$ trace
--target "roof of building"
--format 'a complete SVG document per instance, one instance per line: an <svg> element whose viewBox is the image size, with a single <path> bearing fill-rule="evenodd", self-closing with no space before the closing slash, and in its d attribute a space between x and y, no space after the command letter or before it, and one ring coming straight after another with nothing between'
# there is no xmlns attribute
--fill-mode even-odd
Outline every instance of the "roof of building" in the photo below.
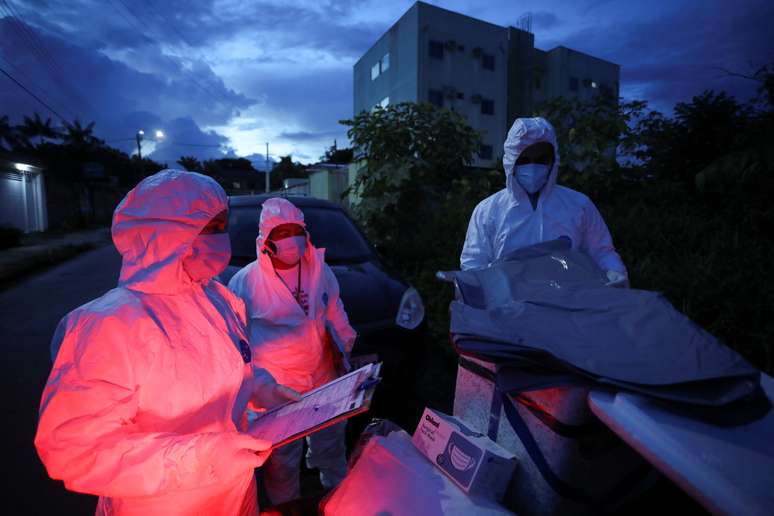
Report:
<svg viewBox="0 0 774 516"><path fill-rule="evenodd" d="M0 148L0 163L17 163L41 169L45 167L44 161L21 153L13 152Z"/></svg>

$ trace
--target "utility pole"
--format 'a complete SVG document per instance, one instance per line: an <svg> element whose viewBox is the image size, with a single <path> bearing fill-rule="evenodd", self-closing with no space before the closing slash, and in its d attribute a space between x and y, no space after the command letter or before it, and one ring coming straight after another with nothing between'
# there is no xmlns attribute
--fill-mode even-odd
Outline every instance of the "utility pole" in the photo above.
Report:
<svg viewBox="0 0 774 516"><path fill-rule="evenodd" d="M266 142L266 151L265 160L266 164L265 169L265 193L269 193L270 189L270 179L269 156L269 144L270 143Z"/></svg>
<svg viewBox="0 0 774 516"><path fill-rule="evenodd" d="M138 152L138 158L142 161L141 144L143 138L144 132L145 131L141 130L137 132L136 137L137 146Z"/></svg>

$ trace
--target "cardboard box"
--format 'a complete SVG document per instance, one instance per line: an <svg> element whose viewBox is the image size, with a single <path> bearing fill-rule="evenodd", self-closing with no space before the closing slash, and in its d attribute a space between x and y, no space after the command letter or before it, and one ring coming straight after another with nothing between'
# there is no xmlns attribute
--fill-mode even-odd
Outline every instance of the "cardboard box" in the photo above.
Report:
<svg viewBox="0 0 774 516"><path fill-rule="evenodd" d="M484 435L471 430L460 419L426 408L414 434L412 440L417 449L422 453L467 494L474 494L499 501L505 493L517 463L514 455L497 444Z"/></svg>

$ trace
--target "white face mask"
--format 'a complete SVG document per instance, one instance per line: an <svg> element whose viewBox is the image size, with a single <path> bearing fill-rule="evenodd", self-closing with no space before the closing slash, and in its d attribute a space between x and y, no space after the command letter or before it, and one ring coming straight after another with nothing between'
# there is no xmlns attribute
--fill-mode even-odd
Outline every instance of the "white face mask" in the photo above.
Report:
<svg viewBox="0 0 774 516"><path fill-rule="evenodd" d="M229 263L231 256L231 250L230 241L228 233L219 233L215 234L200 234L194 241L191 247L192 253L183 259L183 268L192 280L199 282L207 281L222 272Z"/></svg>
<svg viewBox="0 0 774 516"><path fill-rule="evenodd" d="M515 167L516 171L515 175L518 182L529 194L534 194L543 188L547 180L550 170L548 165L540 164L526 164L524 165L518 165Z"/></svg>
<svg viewBox="0 0 774 516"><path fill-rule="evenodd" d="M275 257L286 265L293 265L299 262L306 250L306 236L295 236L286 238L276 241L272 241L277 250L274 254Z"/></svg>

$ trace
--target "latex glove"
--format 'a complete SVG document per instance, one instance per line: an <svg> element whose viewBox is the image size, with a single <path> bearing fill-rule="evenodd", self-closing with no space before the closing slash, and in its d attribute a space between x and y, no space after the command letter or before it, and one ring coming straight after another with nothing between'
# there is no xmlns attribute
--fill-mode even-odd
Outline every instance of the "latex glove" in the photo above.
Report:
<svg viewBox="0 0 774 516"><path fill-rule="evenodd" d="M253 389L251 399L249 405L252 410L265 410L284 403L288 401L297 401L301 399L301 394L291 388L284 385L278 384L271 374L267 370L253 366Z"/></svg>
<svg viewBox="0 0 774 516"><path fill-rule="evenodd" d="M609 270L605 273L608 280L606 286L622 288L628 288L628 278L623 273L613 270Z"/></svg>
<svg viewBox="0 0 774 516"><path fill-rule="evenodd" d="M258 467L262 466L271 454L270 443L247 434L238 432L225 432L217 434L211 434L210 446L206 446L209 453L205 452L209 459L209 468L201 471L208 471L219 479L227 479Z"/></svg>

